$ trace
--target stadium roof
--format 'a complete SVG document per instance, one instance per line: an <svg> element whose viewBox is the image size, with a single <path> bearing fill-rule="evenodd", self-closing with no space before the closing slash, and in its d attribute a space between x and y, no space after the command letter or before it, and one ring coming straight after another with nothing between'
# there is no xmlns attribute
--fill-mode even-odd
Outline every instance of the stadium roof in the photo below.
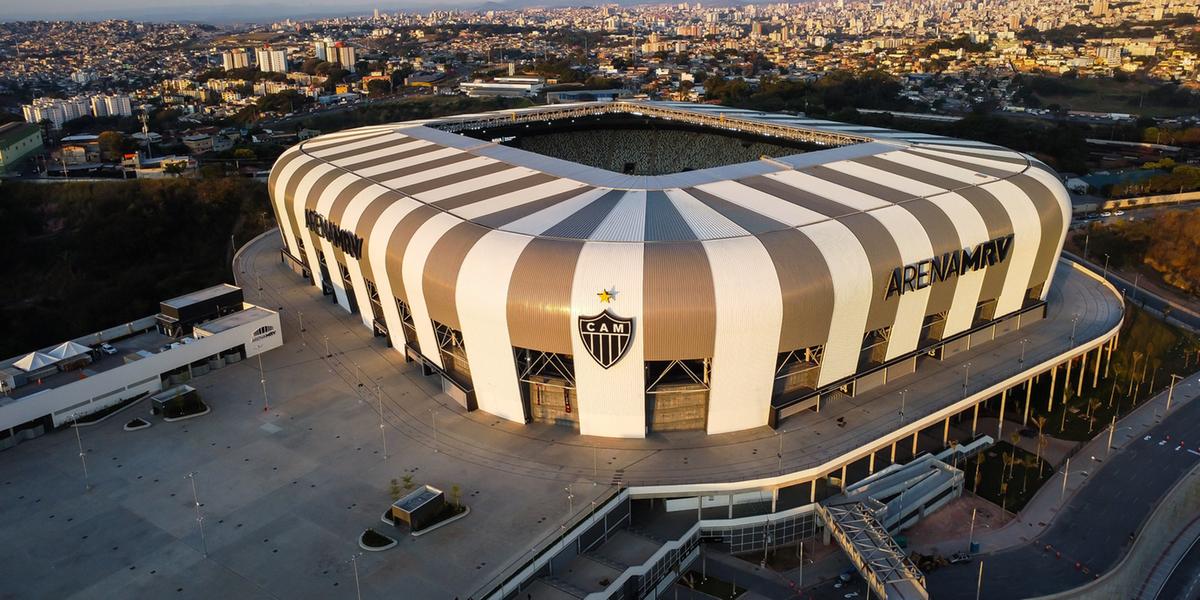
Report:
<svg viewBox="0 0 1200 600"><path fill-rule="evenodd" d="M303 181L309 181L303 193L340 189L340 194L357 194L377 185L380 194L396 193L484 227L547 238L584 239L594 241L656 242L719 239L794 228L893 206L908 201L1007 179L1033 196L1052 196L1051 190L1020 174L1039 164L1025 155L985 143L787 115L695 104L621 101L545 106L367 127L321 136L286 152L272 172L272 181L285 176L285 195L292 198ZM699 120L730 129L766 128L768 135L806 136L827 149L669 175L647 176L625 175L458 134L452 131L569 117L573 113L626 112L663 118ZM341 175L352 175L334 187L329 184Z"/></svg>

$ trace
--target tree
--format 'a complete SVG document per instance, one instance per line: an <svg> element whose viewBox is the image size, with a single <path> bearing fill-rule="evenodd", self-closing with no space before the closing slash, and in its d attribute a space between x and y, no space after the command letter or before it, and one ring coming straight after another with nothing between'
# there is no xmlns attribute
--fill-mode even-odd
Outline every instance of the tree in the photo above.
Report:
<svg viewBox="0 0 1200 600"><path fill-rule="evenodd" d="M405 490L410 490L414 487L413 480L413 474L406 474L402 476L403 485Z"/></svg>
<svg viewBox="0 0 1200 600"><path fill-rule="evenodd" d="M1042 462L1040 456L1041 450L1046 444L1045 436L1044 436L1043 431L1047 420L1045 416L1038 415L1034 420L1038 430L1036 460L1038 461L1039 473L1039 479L1042 474Z"/></svg>
<svg viewBox="0 0 1200 600"><path fill-rule="evenodd" d="M367 93L372 96L382 95L390 92L392 87L389 81L380 80L378 79L372 79L367 84Z"/></svg>
<svg viewBox="0 0 1200 600"><path fill-rule="evenodd" d="M123 153L125 138L122 133L115 131L105 131L100 133L97 139L102 160L118 160Z"/></svg>
<svg viewBox="0 0 1200 600"><path fill-rule="evenodd" d="M183 174L186 169L186 163L182 161L174 161L176 162L171 162L164 165L162 170L166 174L178 177Z"/></svg>
<svg viewBox="0 0 1200 600"><path fill-rule="evenodd" d="M248 148L236 148L232 154L233 158L241 160L252 160L256 158L256 154L252 149Z"/></svg>
<svg viewBox="0 0 1200 600"><path fill-rule="evenodd" d="M393 502L398 500L402 497L403 493L399 483L397 479L394 478L389 481L389 493L391 498Z"/></svg>
<svg viewBox="0 0 1200 600"><path fill-rule="evenodd" d="M457 510L461 510L461 490L459 485L455 484L451 486L451 500L456 509Z"/></svg>

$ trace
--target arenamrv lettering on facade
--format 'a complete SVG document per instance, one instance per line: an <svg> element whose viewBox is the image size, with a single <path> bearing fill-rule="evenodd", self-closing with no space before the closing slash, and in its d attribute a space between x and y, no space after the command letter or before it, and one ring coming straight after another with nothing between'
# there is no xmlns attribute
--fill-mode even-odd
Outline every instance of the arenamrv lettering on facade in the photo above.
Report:
<svg viewBox="0 0 1200 600"><path fill-rule="evenodd" d="M272 169L269 187L287 253L306 264L315 281L394 349L424 364L464 406L517 422L557 424L589 435L639 437L658 430L698 429L713 434L766 426L781 405L834 389L855 390L864 374L931 355L999 319L1044 307L1069 223L1069 199L1058 175L1036 159L994 145L706 105L621 101L609 103L558 105L340 131L305 141L283 153ZM570 128L570 116L589 110L696 121L725 136L724 127L808 136L827 149L664 175L632 176L466 137L463 131L515 123Z"/></svg>

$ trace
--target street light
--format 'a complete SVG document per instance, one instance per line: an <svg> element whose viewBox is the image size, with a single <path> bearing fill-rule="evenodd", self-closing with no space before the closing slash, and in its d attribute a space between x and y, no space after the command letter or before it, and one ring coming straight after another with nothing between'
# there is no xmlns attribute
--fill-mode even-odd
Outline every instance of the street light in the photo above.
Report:
<svg viewBox="0 0 1200 600"><path fill-rule="evenodd" d="M964 365L964 377L962 389L963 393L963 397L966 398L969 379L969 371L972 363L968 361Z"/></svg>
<svg viewBox="0 0 1200 600"><path fill-rule="evenodd" d="M1109 262L1110 257L1108 253L1105 253L1105 262L1103 270L1103 274L1102 278L1107 280L1107 273Z"/></svg>
<svg viewBox="0 0 1200 600"><path fill-rule="evenodd" d="M786 432L786 430L777 430L776 433L778 439L779 445L777 455L779 466L779 470L782 475L783 469L782 463L783 457L783 436Z"/></svg>
<svg viewBox="0 0 1200 600"><path fill-rule="evenodd" d="M269 412L269 404L264 371L262 359L262 355L261 351L258 355L258 359L260 370L260 381L262 388L264 405L263 412Z"/></svg>
<svg viewBox="0 0 1200 600"><path fill-rule="evenodd" d="M1070 343L1072 348L1074 347L1075 343L1076 328L1080 317L1079 313L1072 316L1072 329L1070 339Z"/></svg>
<svg viewBox="0 0 1200 600"><path fill-rule="evenodd" d="M1177 380L1181 380L1184 378L1175 374L1171 374L1171 380L1168 393L1165 412L1169 412L1170 410L1173 394L1174 387Z"/></svg>
<svg viewBox="0 0 1200 600"><path fill-rule="evenodd" d="M428 409L432 417L434 445L434 452L437 453L439 452L438 445L437 420L437 410L432 408Z"/></svg>
<svg viewBox="0 0 1200 600"><path fill-rule="evenodd" d="M82 446L81 437L79 430L77 419L78 413L73 413L72 416L73 428L76 434L79 453L85 481L85 491L90 491L90 480L86 464L86 455Z"/></svg>
<svg viewBox="0 0 1200 600"><path fill-rule="evenodd" d="M569 505L568 517L573 514L573 500L574 496L571 489L571 485L569 483L564 489L567 493L567 497Z"/></svg>
<svg viewBox="0 0 1200 600"><path fill-rule="evenodd" d="M905 419L905 409L907 388L903 388L899 393L901 400L901 405L899 411L900 421L903 426Z"/></svg>
<svg viewBox="0 0 1200 600"><path fill-rule="evenodd" d="M377 381L377 396L380 420L379 428L380 426L383 454L383 458L385 461L388 457L387 451L385 418L384 416L381 391L381 386Z"/></svg>
<svg viewBox="0 0 1200 600"><path fill-rule="evenodd" d="M1026 344L1030 341L1027 337L1020 340L1021 350L1019 361L1019 366L1023 366L1024 359L1025 355Z"/></svg>
<svg viewBox="0 0 1200 600"><path fill-rule="evenodd" d="M186 476L191 482L191 486L193 493L194 504L198 526L202 542L203 556L207 559L208 553L206 539L203 527L203 517L200 510L200 506L196 489L195 476L196 472L188 472Z"/></svg>
<svg viewBox="0 0 1200 600"><path fill-rule="evenodd" d="M357 567L357 558L363 553L359 552L361 553L354 554L351 559L355 580L356 592L356 596L357 600L361 600L361 590L358 570Z"/></svg>

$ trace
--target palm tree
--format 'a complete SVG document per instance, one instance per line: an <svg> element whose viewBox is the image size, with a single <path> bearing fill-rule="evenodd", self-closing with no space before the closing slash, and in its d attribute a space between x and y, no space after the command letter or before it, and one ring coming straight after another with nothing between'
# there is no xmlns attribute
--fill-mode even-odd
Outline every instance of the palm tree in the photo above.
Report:
<svg viewBox="0 0 1200 600"><path fill-rule="evenodd" d="M1001 481L1001 493L1003 494L1004 485L1007 480L1004 474L1004 468L1007 467L1010 472L1014 462L1014 453L1003 452L1002 455L1002 469L1000 481Z"/></svg>
<svg viewBox="0 0 1200 600"><path fill-rule="evenodd" d="M1089 434L1093 431L1096 419L1094 411L1101 406L1102 402L1097 399L1093 398L1088 401Z"/></svg>

